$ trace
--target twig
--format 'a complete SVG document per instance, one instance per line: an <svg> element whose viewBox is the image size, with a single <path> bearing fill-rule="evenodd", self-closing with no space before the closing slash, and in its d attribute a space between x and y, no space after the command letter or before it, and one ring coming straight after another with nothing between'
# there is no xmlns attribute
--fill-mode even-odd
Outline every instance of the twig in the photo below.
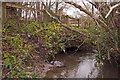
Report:
<svg viewBox="0 0 120 80"><path fill-rule="evenodd" d="M95 17L92 13L85 9L81 6L71 1L67 1L63 0L64 2L72 5L77 8L81 11L87 14L88 15L96 22L96 21L104 27L106 31L107 30L113 37L113 34L110 28L109 26L108 28L108 26L105 22L100 19Z"/></svg>
<svg viewBox="0 0 120 80"><path fill-rule="evenodd" d="M93 38L87 35L81 31L77 31L73 29L72 29L69 27L65 25L57 18L51 15L48 11L46 6L44 5L46 4L43 4L45 8L45 12L52 18L56 20L57 20L58 24L59 23L65 28L72 31L80 34L84 36L84 37L91 38Z"/></svg>
<svg viewBox="0 0 120 80"><path fill-rule="evenodd" d="M120 3L119 3L115 5L111 7L110 6L110 10L105 17L105 18L109 18L108 17L111 13L113 10L114 9L119 6L120 6Z"/></svg>

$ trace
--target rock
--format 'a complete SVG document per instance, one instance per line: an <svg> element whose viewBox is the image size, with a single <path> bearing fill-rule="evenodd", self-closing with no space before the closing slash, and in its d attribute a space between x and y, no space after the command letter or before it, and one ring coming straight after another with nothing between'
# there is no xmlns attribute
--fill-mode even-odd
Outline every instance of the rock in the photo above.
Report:
<svg viewBox="0 0 120 80"><path fill-rule="evenodd" d="M62 62L58 61L52 61L49 63L55 67L64 67L64 64Z"/></svg>
<svg viewBox="0 0 120 80"><path fill-rule="evenodd" d="M98 51L94 49L93 52L94 53L98 53Z"/></svg>

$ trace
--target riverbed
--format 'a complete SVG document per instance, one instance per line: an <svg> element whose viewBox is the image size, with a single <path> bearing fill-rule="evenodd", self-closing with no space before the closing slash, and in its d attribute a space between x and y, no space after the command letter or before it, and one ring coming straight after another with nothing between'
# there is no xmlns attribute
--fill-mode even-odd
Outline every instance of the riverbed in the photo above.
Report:
<svg viewBox="0 0 120 80"><path fill-rule="evenodd" d="M78 52L72 55L71 52L68 56L68 54L58 54L55 59L56 60L61 62L65 64L65 67L59 68L56 67L47 72L45 77L43 78L120 78L120 70L117 65L109 63L110 62L107 62L102 65L97 66L95 65L96 61L94 57L95 57L96 54L95 53L85 52Z"/></svg>

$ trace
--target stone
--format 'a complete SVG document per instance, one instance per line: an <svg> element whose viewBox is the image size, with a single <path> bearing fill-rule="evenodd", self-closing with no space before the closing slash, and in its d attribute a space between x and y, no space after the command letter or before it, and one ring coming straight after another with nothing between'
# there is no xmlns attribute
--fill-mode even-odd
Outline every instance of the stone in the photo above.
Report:
<svg viewBox="0 0 120 80"><path fill-rule="evenodd" d="M64 67L64 64L62 62L58 61L52 61L49 63L55 67Z"/></svg>

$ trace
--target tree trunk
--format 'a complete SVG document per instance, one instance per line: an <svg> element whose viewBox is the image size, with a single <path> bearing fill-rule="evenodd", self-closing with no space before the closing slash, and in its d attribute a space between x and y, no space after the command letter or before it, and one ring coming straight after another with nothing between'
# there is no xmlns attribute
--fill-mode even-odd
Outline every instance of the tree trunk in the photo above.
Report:
<svg viewBox="0 0 120 80"><path fill-rule="evenodd" d="M56 10L55 11L57 15L58 13L58 1L56 0Z"/></svg>
<svg viewBox="0 0 120 80"><path fill-rule="evenodd" d="M48 22L47 15L47 13L45 12L43 12L43 22L46 23Z"/></svg>
<svg viewBox="0 0 120 80"><path fill-rule="evenodd" d="M37 21L40 21L40 12L37 12ZM40 9L40 2L36 3L37 6L35 7L38 9Z"/></svg>
<svg viewBox="0 0 120 80"><path fill-rule="evenodd" d="M40 19L42 23L43 21L43 12L41 12L40 16L42 17ZM41 4L41 10L43 10L43 1Z"/></svg>
<svg viewBox="0 0 120 80"><path fill-rule="evenodd" d="M22 19L21 18L22 9L19 9L18 12L18 19ZM23 3L19 2L20 5Z"/></svg>

